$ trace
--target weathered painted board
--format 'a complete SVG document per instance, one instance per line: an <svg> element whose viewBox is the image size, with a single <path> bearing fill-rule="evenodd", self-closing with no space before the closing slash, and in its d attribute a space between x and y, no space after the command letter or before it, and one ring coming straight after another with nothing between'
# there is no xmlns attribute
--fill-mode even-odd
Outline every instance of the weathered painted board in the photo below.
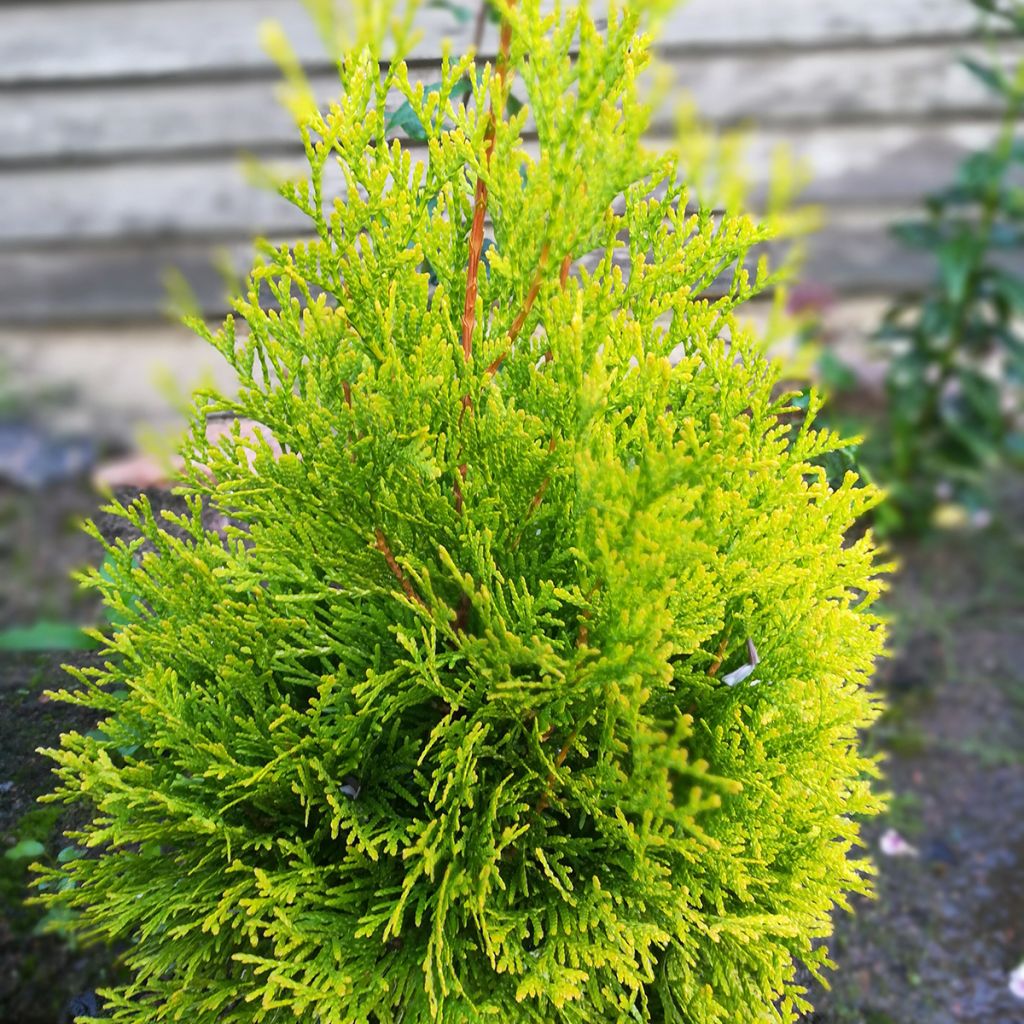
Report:
<svg viewBox="0 0 1024 1024"><path fill-rule="evenodd" d="M305 228L303 219L276 196L247 185L235 153L242 148L287 161L295 151L293 127L272 98L276 73L260 47L258 25L266 17L280 18L325 98L334 88L320 45L296 0L18 0L0 5L0 323L153 322L165 306L164 274L170 266L182 269L211 313L223 311L222 287L210 264L212 251L227 245L236 264L246 264L251 233L292 236ZM751 139L750 164L766 168L771 147L785 142L806 158L815 180L807 196L841 214L813 244L808 275L849 293L887 292L918 286L929 271L926 263L889 242L883 227L894 207L914 205L922 193L945 184L962 153L986 143L994 132L990 99L954 61L978 27L975 11L966 0L692 0L669 19L664 39L680 85L694 92L703 115L721 123L747 119L764 126ZM459 27L444 11L424 10L418 74L430 80L444 34L463 48L472 29Z"/></svg>
<svg viewBox="0 0 1024 1024"><path fill-rule="evenodd" d="M156 244L124 244L96 247L68 247L31 251L0 251L0 319L10 324L146 321L161 317L167 306L166 274L172 267L182 272L191 284L202 308L211 315L219 315L227 309L223 282L213 265L216 253L241 270L251 261L251 246L242 242L223 247L197 241L169 241ZM887 233L887 224L897 213L866 212L849 215L829 225L810 241L805 279L820 283L846 294L888 293L918 288L933 271L927 259L898 245Z"/></svg>
<svg viewBox="0 0 1024 1024"><path fill-rule="evenodd" d="M132 88L95 85L73 89L41 87L33 91L0 93L0 165L125 158L149 154L229 153L240 148L263 151L295 146L297 130L276 98L276 82L261 79L138 84ZM681 88L694 97L702 116L719 123L747 120L758 125L884 120L943 119L993 114L997 107L987 89L955 60L960 51L979 57L981 47L925 46L815 53L690 56L678 61L674 72ZM312 82L323 103L335 96L338 79L330 74L317 74ZM1024 48L1008 49L1003 59L1022 59ZM428 68L418 74L427 81L434 77Z"/></svg>
<svg viewBox="0 0 1024 1024"><path fill-rule="evenodd" d="M259 41L258 24L269 17L282 21L299 55L308 62L323 63L323 50L297 0L118 0L34 3L22 1L0 7L0 84L48 81L73 81L130 76L139 78L265 71L269 65ZM974 31L979 21L975 9L962 0L692 0L669 18L664 33L665 44L681 50L730 49L737 47L812 46L959 36ZM420 14L425 36L415 56L428 60L439 56L442 37L451 37L456 48L465 48L472 34L472 25L461 26L444 11L426 9Z"/></svg>
<svg viewBox="0 0 1024 1024"><path fill-rule="evenodd" d="M258 233L286 233L301 229L305 220L278 196L247 183L240 161L229 157L167 161L147 160L112 165L11 170L0 174L0 244L35 244L183 236L239 238ZM808 200L834 205L912 203L925 191L946 185L956 164L966 151L988 143L996 130L991 124L969 122L944 124L825 127L804 133L793 130L760 132L751 137L749 157L753 180L764 176L773 149L783 143L806 162L813 179L805 194ZM278 162L295 170L298 164Z"/></svg>
<svg viewBox="0 0 1024 1024"><path fill-rule="evenodd" d="M0 175L0 245L22 242L72 243L83 240L104 241L188 236L208 238L248 236L257 233L298 230L305 220L278 195L249 183L241 162L230 157L169 162L145 161L104 166L66 167L11 172Z"/></svg>

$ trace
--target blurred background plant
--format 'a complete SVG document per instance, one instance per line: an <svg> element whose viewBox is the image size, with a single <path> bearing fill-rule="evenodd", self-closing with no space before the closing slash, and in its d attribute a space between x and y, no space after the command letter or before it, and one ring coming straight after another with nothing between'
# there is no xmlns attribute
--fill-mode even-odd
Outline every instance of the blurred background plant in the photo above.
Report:
<svg viewBox="0 0 1024 1024"><path fill-rule="evenodd" d="M924 199L924 216L894 225L892 234L904 245L929 255L936 266L933 282L923 293L902 298L890 307L873 339L885 362L884 407L865 420L863 401L842 402L833 416L845 429L863 427L867 440L849 453L867 475L883 484L891 495L877 522L884 531L920 532L932 527L986 526L994 513L993 489L1003 468L1024 463L1024 334L1024 278L1021 273L1024 250L1024 140L1018 135L1024 104L1024 59L1009 66L999 56L999 44L1024 37L1024 3L995 0L967 0L991 18L991 59L960 58L963 66L997 97L1002 106L1000 131L991 146L967 155L950 185ZM818 364L818 376L841 397L857 388L857 376L826 348ZM804 326L805 341L818 342L814 316Z"/></svg>
<svg viewBox="0 0 1024 1024"><path fill-rule="evenodd" d="M1024 380L1024 339L1019 328L1024 309L1024 278L1008 258L1024 251L1024 142L1017 133L1024 104L1024 61L1007 70L994 57L989 63L963 58L964 66L998 96L1004 107L1001 129L993 147L967 156L951 186L926 198L926 217L897 225L893 231L903 243L930 253L937 263L937 276L930 290L917 302L894 305L876 337L889 353L887 422L876 443L883 447L883 469L903 524L912 529L927 525L942 508L962 509L983 524L990 514L989 483L1003 462L1024 460L1021 408ZM1003 7L995 0L971 0L1017 35L1024 35L1024 3Z"/></svg>

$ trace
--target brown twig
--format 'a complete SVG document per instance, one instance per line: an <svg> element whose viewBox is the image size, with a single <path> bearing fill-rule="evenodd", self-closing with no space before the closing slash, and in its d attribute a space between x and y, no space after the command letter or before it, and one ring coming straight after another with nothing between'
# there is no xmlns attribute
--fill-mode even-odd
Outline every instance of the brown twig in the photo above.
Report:
<svg viewBox="0 0 1024 1024"><path fill-rule="evenodd" d="M537 270L531 284L522 308L515 319L508 333L507 347L486 369L488 376L496 374L510 354L512 346L523 328L528 317L534 306L543 282L543 275L547 268L550 252L549 242L543 245ZM564 289L567 283L572 263L572 253L568 252L562 262L559 275L559 285ZM543 356L545 362L550 362L552 358L550 347Z"/></svg>
<svg viewBox="0 0 1024 1024"><path fill-rule="evenodd" d="M577 722L555 759L554 766L549 773L545 789L535 807L535 814L541 814L549 805L554 785L557 780L556 773L563 765L571 748L579 734L582 722ZM589 636L587 621L591 615L589 607L581 613L577 641L577 648L582 647L587 643ZM588 602L592 599L600 586L600 581L596 581L587 596ZM553 730L549 729L540 740L546 742Z"/></svg>
<svg viewBox="0 0 1024 1024"><path fill-rule="evenodd" d="M577 648L582 647L587 644L589 637L589 628L587 623L591 616L591 609L587 608L581 614L577 637ZM600 580L598 580L592 586L589 592L586 596L586 602L590 603L600 588Z"/></svg>
<svg viewBox="0 0 1024 1024"><path fill-rule="evenodd" d="M482 258L488 198L488 189L484 173L479 173L474 196L474 210L469 242L466 294L462 322L462 347L467 370L473 355L472 343L475 326L476 305L479 287L479 275ZM496 69L500 89L504 90L511 49L512 32L510 24L503 23ZM485 135L486 143L485 164L489 166L496 145L497 123L500 112L492 106ZM463 461L459 466L454 488L456 512L461 515L464 504L463 486L469 467ZM463 595L456 613L456 626L461 632L467 629L471 605L467 595ZM460 420L473 405L469 392L463 396ZM482 38L484 11L482 7L477 26L477 49Z"/></svg>
<svg viewBox="0 0 1024 1024"><path fill-rule="evenodd" d="M469 258L466 293L462 323L462 347L467 364L472 356L472 338L475 325L476 302L478 294L480 264L482 257L488 198L488 187L483 172L478 176L474 197L474 212L469 242ZM504 89L511 47L511 26L503 22L496 72L500 87ZM498 112L492 106L485 137L486 141L485 164L489 165L496 144Z"/></svg>
<svg viewBox="0 0 1024 1024"><path fill-rule="evenodd" d="M488 367L487 373L492 375L496 373L511 350L511 346L522 327L539 291L540 281L549 253L549 247L546 242L541 255L540 265L523 310L514 323L509 335L509 348ZM550 475L542 481L532 499L525 518L529 519L539 506L550 483ZM563 259L559 275L560 287L565 288L572 262L571 251ZM545 363L550 363L553 357L549 347L543 357ZM548 452L553 454L557 446L556 438L552 437ZM522 539L522 532L519 532L513 545L513 550L517 548Z"/></svg>
<svg viewBox="0 0 1024 1024"><path fill-rule="evenodd" d="M589 612L585 611L581 616L581 620L578 628L577 643L577 647L585 646L589 640L589 628L586 621L589 617Z"/></svg>
<svg viewBox="0 0 1024 1024"><path fill-rule="evenodd" d="M563 765L573 744L577 737L579 728L577 724L572 731L556 757L554 764L549 773L545 788L535 807L535 813L540 815L549 805L553 788L557 778L556 773Z"/></svg>
<svg viewBox="0 0 1024 1024"><path fill-rule="evenodd" d="M426 603L414 588L399 564L382 530L378 527L375 532L377 549L382 553L390 570L397 580L408 598L423 607L427 607Z"/></svg>
<svg viewBox="0 0 1024 1024"><path fill-rule="evenodd" d="M423 607L427 607L426 603L417 592L400 566L386 537L381 528L377 527L375 531L375 546L383 555L388 567L399 583L408 598ZM352 406L352 394L350 382L343 380L342 386L346 403L350 409Z"/></svg>
<svg viewBox="0 0 1024 1024"><path fill-rule="evenodd" d="M557 779L556 772L562 767L573 745L579 734L582 722L577 722L555 759L554 765L549 773L545 789L535 807L535 814L541 814L549 805L552 792ZM589 637L589 630L586 623L590 616L590 609L586 609L581 615L577 639L577 648L585 645ZM599 581L594 583L587 597L588 602L593 598L600 585ZM544 743L550 736L553 730L549 729L541 739Z"/></svg>
<svg viewBox="0 0 1024 1024"><path fill-rule="evenodd" d="M527 512L527 517L531 516L539 506L547 489L550 484L550 477L546 477L542 482L532 499ZM555 445L554 439L552 439L551 446L553 452Z"/></svg>
<svg viewBox="0 0 1024 1024"><path fill-rule="evenodd" d="M547 267L550 254L550 244L546 241L542 248L536 272L532 280L524 303L509 329L506 350L489 365L486 371L490 376L495 374L509 354L514 343L522 329L537 299L543 280L543 276Z"/></svg>
<svg viewBox="0 0 1024 1024"><path fill-rule="evenodd" d="M709 668L707 672L707 676L714 677L720 669L727 651L729 642L729 634L727 633L723 638L716 652L714 663Z"/></svg>
<svg viewBox="0 0 1024 1024"><path fill-rule="evenodd" d="M536 511L539 506L550 483L550 474L543 479L532 499L523 520L524 525ZM523 533L521 528L512 545L512 551L516 550L521 542ZM551 438L549 445L549 455L554 453L557 447L557 443L555 438Z"/></svg>
<svg viewBox="0 0 1024 1024"><path fill-rule="evenodd" d="M563 260L560 270L560 277L559 275L560 286L564 289L567 283L572 264L572 254L570 250L566 255Z"/></svg>
<svg viewBox="0 0 1024 1024"><path fill-rule="evenodd" d="M464 310L462 320L462 347L465 360L468 366L472 356L472 339L475 326L475 311L479 282L479 270L482 254L488 192L486 183L482 176L477 181L474 199L474 213L469 244L469 262ZM491 138L487 154L489 160L493 143Z"/></svg>

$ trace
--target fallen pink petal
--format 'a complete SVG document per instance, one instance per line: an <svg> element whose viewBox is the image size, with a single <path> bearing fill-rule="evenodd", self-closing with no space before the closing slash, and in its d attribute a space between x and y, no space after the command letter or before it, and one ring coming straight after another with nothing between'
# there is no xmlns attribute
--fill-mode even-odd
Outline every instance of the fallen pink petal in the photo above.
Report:
<svg viewBox="0 0 1024 1024"><path fill-rule="evenodd" d="M1017 998L1024 1001L1024 960L1010 975L1009 980L1009 988L1011 993Z"/></svg>
<svg viewBox="0 0 1024 1024"><path fill-rule="evenodd" d="M887 857L900 858L915 858L920 856L919 850L905 839L896 829L888 828L880 838L879 846L881 853Z"/></svg>

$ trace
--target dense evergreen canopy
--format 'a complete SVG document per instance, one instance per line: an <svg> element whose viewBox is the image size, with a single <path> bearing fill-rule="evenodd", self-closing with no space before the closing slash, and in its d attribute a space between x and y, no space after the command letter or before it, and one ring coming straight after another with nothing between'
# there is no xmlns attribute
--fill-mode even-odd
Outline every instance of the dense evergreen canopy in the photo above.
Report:
<svg viewBox="0 0 1024 1024"><path fill-rule="evenodd" d="M340 63L341 97L328 111L301 110L309 177L282 190L309 218L313 241L264 249L234 318L208 337L237 371L239 393L198 397L183 488L193 515L164 523L143 499L116 509L141 535L112 545L95 583L122 624L106 642L108 661L65 695L104 714L98 733L63 737L56 798L86 804L92 820L76 838L85 852L49 872L47 899L79 909L82 932L125 943L133 981L109 995L111 1018L124 1024L309 1021L324 1024L567 1024L795 1021L801 1006L795 965L823 966L832 907L865 886L866 864L854 856L859 816L879 809L857 734L877 713L865 684L884 637L871 605L880 588L872 539L845 536L876 495L851 476L832 487L817 461L842 442L794 416L756 337L736 318L736 307L773 282L766 268L748 277L748 257L775 229L736 210L701 206L673 157L643 148L649 114L638 97L638 77L649 61L642 6L613 10L603 31L580 6L544 15L537 0L494 0L504 22L501 54L492 67L450 59L436 89L413 85L401 59L384 61L371 22ZM219 412L261 425L208 442L206 419ZM226 535L203 528L204 502L230 517ZM419 125L426 143L398 137L400 123Z"/></svg>

